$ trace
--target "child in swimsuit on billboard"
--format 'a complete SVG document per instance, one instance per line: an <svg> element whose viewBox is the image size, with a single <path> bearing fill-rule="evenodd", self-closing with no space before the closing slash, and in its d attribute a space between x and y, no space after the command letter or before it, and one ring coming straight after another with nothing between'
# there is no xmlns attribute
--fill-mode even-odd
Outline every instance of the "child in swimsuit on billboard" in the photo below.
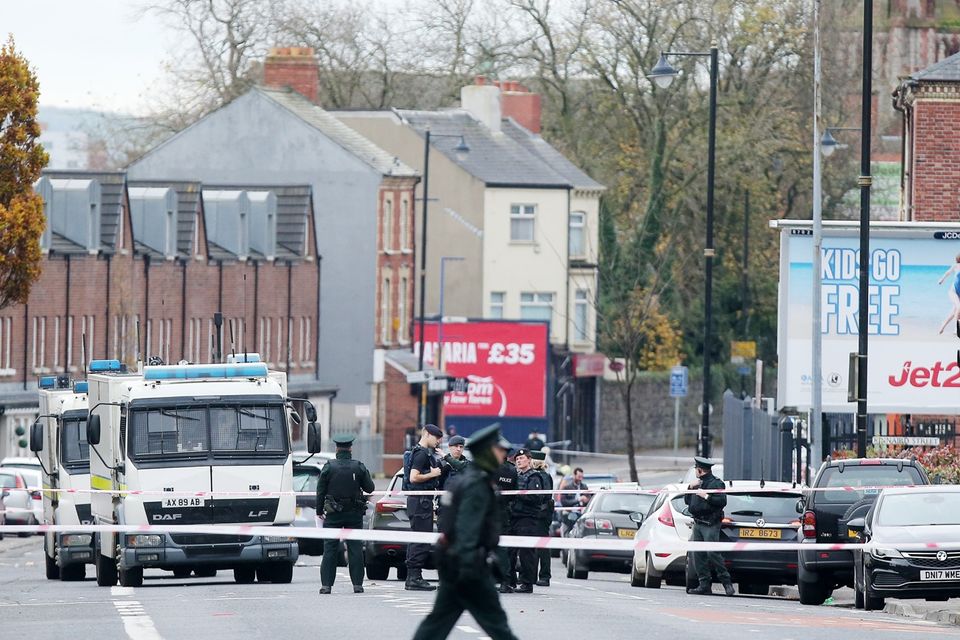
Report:
<svg viewBox="0 0 960 640"><path fill-rule="evenodd" d="M958 254L954 263L941 278L938 283L942 285L945 280L952 275L955 275L952 284L948 291L948 295L953 306L953 309L942 325L939 333L942 334L948 325L955 320L960 321L960 254Z"/></svg>

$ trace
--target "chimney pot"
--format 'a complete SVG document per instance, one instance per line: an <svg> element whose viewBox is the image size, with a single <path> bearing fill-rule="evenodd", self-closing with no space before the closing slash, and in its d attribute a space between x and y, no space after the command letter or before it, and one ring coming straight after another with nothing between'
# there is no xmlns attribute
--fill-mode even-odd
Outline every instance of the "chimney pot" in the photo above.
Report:
<svg viewBox="0 0 960 640"><path fill-rule="evenodd" d="M487 80L485 75L477 75L475 78L475 84L479 86L482 86L486 84L486 80Z"/></svg>
<svg viewBox="0 0 960 640"><path fill-rule="evenodd" d="M318 101L319 89L319 66L312 47L272 47L264 63L264 85L273 88L289 88L299 93L316 105Z"/></svg>

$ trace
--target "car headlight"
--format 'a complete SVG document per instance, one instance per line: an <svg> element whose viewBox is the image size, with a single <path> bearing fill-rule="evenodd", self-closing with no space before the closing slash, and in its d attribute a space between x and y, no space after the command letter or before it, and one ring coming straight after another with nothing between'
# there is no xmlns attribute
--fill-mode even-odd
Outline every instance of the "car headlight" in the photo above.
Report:
<svg viewBox="0 0 960 640"><path fill-rule="evenodd" d="M163 545L163 537L159 535L149 535L140 534L127 536L127 546L140 548L143 547L158 547Z"/></svg>
<svg viewBox="0 0 960 640"><path fill-rule="evenodd" d="M80 546L89 546L91 542L91 534L67 534L62 536L61 541L62 545L67 547Z"/></svg>
<svg viewBox="0 0 960 640"><path fill-rule="evenodd" d="M266 543L275 543L292 542L296 540L296 537L280 536L264 536L262 540Z"/></svg>
<svg viewBox="0 0 960 640"><path fill-rule="evenodd" d="M871 554L876 558L880 559L901 558L904 556L898 550L890 548L875 548L871 550Z"/></svg>

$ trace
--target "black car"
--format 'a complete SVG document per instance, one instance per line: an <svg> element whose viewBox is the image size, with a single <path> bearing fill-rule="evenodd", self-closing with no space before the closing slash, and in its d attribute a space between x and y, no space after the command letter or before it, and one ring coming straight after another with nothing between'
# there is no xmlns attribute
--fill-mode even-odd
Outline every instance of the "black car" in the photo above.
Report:
<svg viewBox="0 0 960 640"><path fill-rule="evenodd" d="M640 515L646 514L657 495L605 492L601 492L594 495L565 537L569 538L624 539L633 539L638 528L639 517L631 518L634 514ZM586 579L590 570L614 571L628 573L632 570L633 550L570 550L565 554L566 572L567 578Z"/></svg>
<svg viewBox="0 0 960 640"><path fill-rule="evenodd" d="M848 525L851 520L864 517L872 506L880 492L873 487L892 487L908 485L930 485L924 469L914 460L892 459L828 459L821 467L805 500L805 508L801 520L802 542L841 543L857 542L857 535ZM801 604L820 605L840 586L854 587L854 571L853 552L845 550L811 550L798 551L798 587Z"/></svg>
<svg viewBox="0 0 960 640"><path fill-rule="evenodd" d="M395 530L410 531L410 522L406 510L406 496L393 496L389 493L402 490L403 474L402 470L396 473L388 486L387 493L371 504L373 508L369 508L365 524L365 529L378 530ZM406 545L399 543L367 541L365 545L365 561L367 578L371 580L387 580L392 567L396 569L397 580L405 580L407 575L406 558ZM426 569L433 569L432 554L427 560Z"/></svg>
<svg viewBox="0 0 960 640"><path fill-rule="evenodd" d="M728 481L726 486L733 491L727 494L727 502L721 523L720 542L742 542L746 541L796 543L799 537L799 524L798 504L803 498L803 490L787 483L748 481ZM795 551L739 551L724 555L724 562L741 594L767 595L771 585L792 585L797 583L797 557ZM686 564L686 580L688 588L695 588L699 582L689 558ZM672 506L676 511L687 514L683 495L672 499Z"/></svg>
<svg viewBox="0 0 960 640"><path fill-rule="evenodd" d="M860 533L865 547L854 552L855 607L870 610L882 609L886 597L938 600L960 597L960 486L937 486L918 489L885 489L865 518L855 518L847 523L847 527ZM915 546L931 541L953 549L919 549Z"/></svg>

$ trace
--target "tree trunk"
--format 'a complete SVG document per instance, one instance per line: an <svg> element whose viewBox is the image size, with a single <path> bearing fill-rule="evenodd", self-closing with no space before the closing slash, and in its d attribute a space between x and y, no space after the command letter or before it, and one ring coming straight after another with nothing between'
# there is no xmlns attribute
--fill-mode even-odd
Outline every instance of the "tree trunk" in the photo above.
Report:
<svg viewBox="0 0 960 640"><path fill-rule="evenodd" d="M635 454L636 452L634 440L632 409L632 381L626 383L622 396L625 402L626 418L627 452L630 475L630 482L639 483Z"/></svg>

